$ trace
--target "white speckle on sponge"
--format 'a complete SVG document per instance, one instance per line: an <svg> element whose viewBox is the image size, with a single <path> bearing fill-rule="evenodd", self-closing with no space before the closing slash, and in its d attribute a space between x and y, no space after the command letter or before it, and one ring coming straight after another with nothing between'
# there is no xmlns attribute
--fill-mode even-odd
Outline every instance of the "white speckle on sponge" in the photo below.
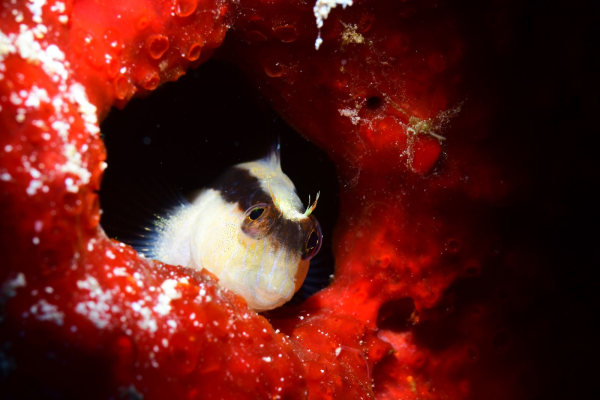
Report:
<svg viewBox="0 0 600 400"><path fill-rule="evenodd" d="M353 0L317 0L313 9L314 14L316 19L317 26L319 30L318 37L315 42L315 49L318 50L323 41L321 37L321 28L323 27L324 21L328 18L330 11L338 5L342 5L344 9L345 7L353 5Z"/></svg>

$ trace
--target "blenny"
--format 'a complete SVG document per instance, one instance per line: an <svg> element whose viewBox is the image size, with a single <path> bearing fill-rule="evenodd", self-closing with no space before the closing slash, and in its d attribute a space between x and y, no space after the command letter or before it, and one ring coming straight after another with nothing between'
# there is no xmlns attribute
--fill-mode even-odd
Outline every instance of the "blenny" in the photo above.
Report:
<svg viewBox="0 0 600 400"><path fill-rule="evenodd" d="M322 241L322 232L319 224L313 213L319 197L303 211L303 206L290 179L281 169L279 144L265 158L233 166L209 186L194 195L188 204L183 204L158 222L158 239L152 251L152 257L166 263L184 266L198 270L205 268L218 277L222 286L242 296L251 308L257 311L273 309L290 300L302 285L308 271L310 260L319 251Z"/></svg>

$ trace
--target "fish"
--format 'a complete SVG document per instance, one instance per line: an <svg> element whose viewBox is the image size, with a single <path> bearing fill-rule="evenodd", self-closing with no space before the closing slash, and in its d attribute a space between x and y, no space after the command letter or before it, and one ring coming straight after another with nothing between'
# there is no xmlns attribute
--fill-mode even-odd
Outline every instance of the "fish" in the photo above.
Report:
<svg viewBox="0 0 600 400"><path fill-rule="evenodd" d="M218 278L221 286L243 297L250 308L258 312L266 311L280 306L289 301L301 287L307 275L311 259L319 252L323 239L320 225L313 213L319 198L319 192L313 203L309 202L306 210L297 194L293 182L281 169L280 147L277 143L265 158L232 166L213 182L190 197L188 201L156 220L157 233L153 245L145 249L150 257L165 263L184 266L198 271L206 269Z"/></svg>

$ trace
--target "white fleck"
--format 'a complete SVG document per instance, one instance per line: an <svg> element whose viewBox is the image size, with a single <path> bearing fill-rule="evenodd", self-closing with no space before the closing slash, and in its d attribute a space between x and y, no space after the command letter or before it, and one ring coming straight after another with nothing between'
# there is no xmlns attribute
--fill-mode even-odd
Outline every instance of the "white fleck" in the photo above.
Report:
<svg viewBox="0 0 600 400"><path fill-rule="evenodd" d="M50 10L54 12L61 13L65 12L66 8L64 2L58 1L57 0L50 8Z"/></svg>
<svg viewBox="0 0 600 400"><path fill-rule="evenodd" d="M321 35L321 28L323 27L324 21L328 18L330 11L338 5L342 5L344 9L348 6L353 6L353 0L317 0L313 9L314 14L316 19L317 26L319 30L318 37L315 43L315 49L318 50L323 41L322 42Z"/></svg>
<svg viewBox="0 0 600 400"><path fill-rule="evenodd" d="M177 299L181 297L181 295L175 288L177 284L177 281L170 279L166 279L161 286L161 287L165 294L172 299Z"/></svg>
<svg viewBox="0 0 600 400"><path fill-rule="evenodd" d="M40 43L34 39L34 34L38 36L48 29L39 24L36 28L32 29L22 24L20 27L20 34L17 36L11 35L12 42L14 42L14 49L11 48L10 53L18 52L21 57L30 63L35 64L41 64L43 70L56 82L62 79L63 81L67 79L68 73L64 62L65 58L64 53L54 44L47 46L45 50L42 50Z"/></svg>
<svg viewBox="0 0 600 400"><path fill-rule="evenodd" d="M46 293L51 294L55 291L54 290L52 287L49 286L44 289Z"/></svg>
<svg viewBox="0 0 600 400"><path fill-rule="evenodd" d="M122 267L117 267L113 269L113 274L116 276L128 276L126 268Z"/></svg>
<svg viewBox="0 0 600 400"><path fill-rule="evenodd" d="M47 54L53 59L59 60L63 60L65 59L65 55L64 54L60 48L54 44L50 44L46 49Z"/></svg>
<svg viewBox="0 0 600 400"><path fill-rule="evenodd" d="M340 114L341 115L350 118L351 121L353 125L357 125L360 121L361 119L358 115L358 111L355 109L346 108L348 109L340 109L338 110Z"/></svg>
<svg viewBox="0 0 600 400"><path fill-rule="evenodd" d="M41 103L41 102L50 103L50 99L46 90L33 85L25 102L25 106L31 107L35 109L38 109Z"/></svg>
<svg viewBox="0 0 600 400"><path fill-rule="evenodd" d="M172 279L166 279L161 286L164 294L159 294L158 299L158 304L152 309L156 312L161 315L166 315L170 312L171 308L170 303L172 299L177 299L181 297L181 293L178 292L175 288L178 282Z"/></svg>
<svg viewBox="0 0 600 400"><path fill-rule="evenodd" d="M146 330L152 333L156 332L158 328L156 320L152 318L152 311L147 307L143 307L139 312L143 319L138 321L138 325L141 329ZM154 350L158 352L158 349Z"/></svg>
<svg viewBox="0 0 600 400"><path fill-rule="evenodd" d="M336 347L335 353L336 357L339 356L340 352L341 354L342 349L343 348L339 347L337 349Z"/></svg>
<svg viewBox="0 0 600 400"><path fill-rule="evenodd" d="M194 320L196 316L196 315L195 313L191 313L189 317L191 319L189 320Z"/></svg>
<svg viewBox="0 0 600 400"><path fill-rule="evenodd" d="M33 16L32 18L34 22L38 23L42 23L42 7L46 4L46 0L29 0L27 6Z"/></svg>
<svg viewBox="0 0 600 400"><path fill-rule="evenodd" d="M9 181L13 178L12 177L9 173L5 172L1 174L0 175L0 180L3 181Z"/></svg>
<svg viewBox="0 0 600 400"><path fill-rule="evenodd" d="M57 96L54 96L52 100L52 104L55 109L56 112L65 112L69 109L68 108L61 97Z"/></svg>
<svg viewBox="0 0 600 400"><path fill-rule="evenodd" d="M177 327L177 325L176 321L172 320L168 320L167 323L168 326L174 329L178 328Z"/></svg>
<svg viewBox="0 0 600 400"><path fill-rule="evenodd" d="M78 110L85 124L86 129L93 135L97 135L100 131L98 127L97 110L96 106L90 103L87 96L86 91L84 86L76 82L69 87L69 94L72 101L78 103Z"/></svg>
<svg viewBox="0 0 600 400"><path fill-rule="evenodd" d="M31 30L36 38L38 39L42 39L48 31L47 27L45 25L39 24L34 27Z"/></svg>
<svg viewBox="0 0 600 400"><path fill-rule="evenodd" d="M16 289L26 286L26 282L25 275L21 272L19 272L14 279L9 279L5 281L2 285L2 295L6 297L14 297L16 294Z"/></svg>
<svg viewBox="0 0 600 400"><path fill-rule="evenodd" d="M31 314L41 321L48 321L53 322L62 327L64 320L64 313L58 311L58 307L49 303L45 300L41 298L35 305L31 306L30 311Z"/></svg>
<svg viewBox="0 0 600 400"><path fill-rule="evenodd" d="M163 347L167 348L169 343L168 340L163 338L162 341L162 343Z"/></svg>
<svg viewBox="0 0 600 400"><path fill-rule="evenodd" d="M138 313L140 312L142 308L139 302L134 302L130 304L133 310L134 311Z"/></svg>
<svg viewBox="0 0 600 400"><path fill-rule="evenodd" d="M168 315L171 310L171 299L163 294L162 293L158 295L158 304L154 306L153 310L160 314L161 315Z"/></svg>
<svg viewBox="0 0 600 400"><path fill-rule="evenodd" d="M83 165L81 153L77 151L75 145L69 143L64 146L63 156L64 155L68 161L63 165L61 167L61 171L65 173L72 173L76 175L80 178L82 184L88 184L90 179L91 174ZM72 181L71 185L67 184L68 191L72 191L77 192L79 188Z"/></svg>
<svg viewBox="0 0 600 400"><path fill-rule="evenodd" d="M10 153L13 149L12 145L7 145L4 147L4 151L8 153Z"/></svg>
<svg viewBox="0 0 600 400"><path fill-rule="evenodd" d="M262 360L266 362L271 362L272 360L272 358L270 357L262 357Z"/></svg>
<svg viewBox="0 0 600 400"><path fill-rule="evenodd" d="M162 73L168 66L168 59L164 59L159 65L159 68ZM186 56L184 55L183 55L184 57Z"/></svg>
<svg viewBox="0 0 600 400"><path fill-rule="evenodd" d="M39 180L34 179L30 181L29 185L26 190L26 193L31 196L36 194L37 190L43 186L42 182Z"/></svg>
<svg viewBox="0 0 600 400"><path fill-rule="evenodd" d="M41 173L36 169L35 168L31 168L29 172L32 177L32 178L37 179L41 177Z"/></svg>
<svg viewBox="0 0 600 400"><path fill-rule="evenodd" d="M51 126L59 135L64 141L67 141L70 128L70 124L65 121L57 120L52 122ZM56 110L58 111L58 109L54 103L54 105Z"/></svg>
<svg viewBox="0 0 600 400"><path fill-rule="evenodd" d="M12 92L9 98L10 101L15 105L21 105L23 101L16 92Z"/></svg>
<svg viewBox="0 0 600 400"><path fill-rule="evenodd" d="M65 179L65 185L68 192L77 193L79 190L79 186L77 186L72 178L69 177Z"/></svg>
<svg viewBox="0 0 600 400"><path fill-rule="evenodd" d="M106 250L106 255L109 259L113 259L113 261L116 257L114 253L110 250Z"/></svg>
<svg viewBox="0 0 600 400"><path fill-rule="evenodd" d="M108 303L112 301L112 293L109 291L103 291L98 282L94 277L87 275L85 280L77 281L77 288L89 291L89 297L93 300L81 302L76 305L75 311L80 314L87 316L89 320L93 322L100 329L105 328L109 323L111 318L110 307Z"/></svg>

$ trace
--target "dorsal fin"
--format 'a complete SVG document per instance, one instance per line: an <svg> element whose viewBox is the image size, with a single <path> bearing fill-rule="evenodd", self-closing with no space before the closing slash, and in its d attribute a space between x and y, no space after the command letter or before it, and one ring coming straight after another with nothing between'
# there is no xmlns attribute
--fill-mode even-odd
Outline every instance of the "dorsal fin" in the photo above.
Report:
<svg viewBox="0 0 600 400"><path fill-rule="evenodd" d="M277 170L281 170L280 148L281 148L280 136L278 134L277 137L273 144L272 144L270 152L268 156L269 162L272 168Z"/></svg>

